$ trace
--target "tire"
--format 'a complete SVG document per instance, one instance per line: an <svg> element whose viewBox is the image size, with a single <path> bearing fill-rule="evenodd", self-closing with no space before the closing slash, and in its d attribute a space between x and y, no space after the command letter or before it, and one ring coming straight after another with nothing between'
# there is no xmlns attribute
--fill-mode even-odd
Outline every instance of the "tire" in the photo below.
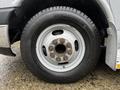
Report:
<svg viewBox="0 0 120 90"><path fill-rule="evenodd" d="M95 67L99 59L100 51L101 51L100 46L100 38L99 33L95 25L91 20L91 19L81 12L75 9L67 7L51 7L40 12L33 17L28 23L24 29L21 39L21 54L24 61L27 66L31 72L39 78L43 79L49 82L56 83L68 83L75 82L81 79L92 71ZM49 47L49 44L54 46ZM67 51L67 50L71 50L71 54L70 51L68 52ZM68 56L67 57L68 53L71 55ZM64 44L60 44L63 43L64 41ZM56 42L53 41L57 40L56 41ZM66 46L69 45L69 47ZM61 37L63 38L58 38Z"/></svg>

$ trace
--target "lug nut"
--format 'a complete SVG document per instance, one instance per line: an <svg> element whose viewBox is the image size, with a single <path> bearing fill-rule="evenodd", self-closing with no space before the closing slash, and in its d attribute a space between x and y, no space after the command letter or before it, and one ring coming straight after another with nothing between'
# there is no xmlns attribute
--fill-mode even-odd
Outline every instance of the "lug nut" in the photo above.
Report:
<svg viewBox="0 0 120 90"><path fill-rule="evenodd" d="M54 39L52 43L55 45L59 44L58 43L58 40L56 39L55 41Z"/></svg>
<svg viewBox="0 0 120 90"><path fill-rule="evenodd" d="M72 50L69 50L67 51L68 55L72 55Z"/></svg>
<svg viewBox="0 0 120 90"><path fill-rule="evenodd" d="M55 58L55 54L54 53L50 53L50 56L51 58Z"/></svg>
<svg viewBox="0 0 120 90"><path fill-rule="evenodd" d="M67 61L68 60L68 56L65 56L64 55L63 60Z"/></svg>
<svg viewBox="0 0 120 90"><path fill-rule="evenodd" d="M57 56L56 61L61 61L61 59L62 58L58 57Z"/></svg>
<svg viewBox="0 0 120 90"><path fill-rule="evenodd" d="M54 49L53 45L52 47L51 45L49 48L49 51L53 51Z"/></svg>
<svg viewBox="0 0 120 90"><path fill-rule="evenodd" d="M61 44L65 43L65 39L61 38L60 41Z"/></svg>
<svg viewBox="0 0 120 90"><path fill-rule="evenodd" d="M66 44L67 48L72 48L71 44L69 43Z"/></svg>

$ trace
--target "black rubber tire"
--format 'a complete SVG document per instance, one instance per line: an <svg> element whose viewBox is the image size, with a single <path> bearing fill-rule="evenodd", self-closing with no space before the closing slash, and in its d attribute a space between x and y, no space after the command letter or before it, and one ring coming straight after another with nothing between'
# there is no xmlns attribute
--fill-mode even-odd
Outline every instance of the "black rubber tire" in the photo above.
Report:
<svg viewBox="0 0 120 90"><path fill-rule="evenodd" d="M69 83L77 81L80 79L81 79L92 71L95 67L99 59L100 51L101 51L100 46L100 38L99 33L95 25L91 20L90 18L89 18L84 14L78 10L72 8L66 7L51 7L40 12L33 17L28 23L24 29L21 39L21 51L22 57L25 63L31 72L39 78L41 78L49 82L56 83ZM73 70L62 73L60 73L49 70L41 64L41 63L38 59L35 48L36 48L36 42L39 35L45 28L49 26L55 24L59 24L57 23L62 23L71 25L79 30L83 37L86 45L86 49L84 57L81 63L75 68Z"/></svg>

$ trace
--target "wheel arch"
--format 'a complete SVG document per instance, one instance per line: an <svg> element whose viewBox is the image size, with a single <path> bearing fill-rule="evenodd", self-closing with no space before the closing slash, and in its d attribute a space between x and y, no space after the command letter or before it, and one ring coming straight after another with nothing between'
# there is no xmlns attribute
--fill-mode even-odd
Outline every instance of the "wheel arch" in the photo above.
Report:
<svg viewBox="0 0 120 90"><path fill-rule="evenodd" d="M15 25L14 24L13 22L13 26L19 26L20 28L21 26L21 32L27 22L37 13L42 10L50 7L59 6L65 6L74 8L79 10L83 12L89 17L92 19L92 20L96 25L99 29L100 30L104 29L103 31L109 26L108 21L109 16L111 19L111 11L110 11L108 6L106 2L106 0L88 0L90 1L86 0L60 0L62 1L56 0L30 0L32 1L26 0L20 0L22 1L21 5L17 8L15 12L16 16L16 18Z"/></svg>

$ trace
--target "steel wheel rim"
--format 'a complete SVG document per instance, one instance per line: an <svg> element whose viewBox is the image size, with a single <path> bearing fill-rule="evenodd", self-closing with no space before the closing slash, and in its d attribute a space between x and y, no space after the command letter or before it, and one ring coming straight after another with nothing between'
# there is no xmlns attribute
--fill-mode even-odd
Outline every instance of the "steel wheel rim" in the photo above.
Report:
<svg viewBox="0 0 120 90"><path fill-rule="evenodd" d="M56 24L52 25L48 27L44 30L43 31L38 37L36 44L36 53L39 60L42 65L48 69L55 72L66 72L72 70L78 66L82 61L83 57L84 59L85 49L86 49L85 46L85 42L82 36L78 30L72 26L65 24ZM61 54L56 52L58 51L54 48L61 43L60 40L60 39L64 39L65 40L64 44L62 44L67 50L66 49L64 53ZM64 56L68 56L68 59L66 59L68 63L58 64L61 62L56 60L61 60L62 63L62 61L64 57ZM53 31L54 32L60 30L64 31L56 35L53 35ZM78 45L78 50L76 50L75 45L75 41L77 41ZM67 49L68 51L69 49L71 50L72 48L72 54L68 55ZM51 45L53 45L54 51L51 51L49 50ZM43 50L43 46L44 46L46 50L47 56L45 54ZM69 48L67 47L67 43L70 43L71 44L71 48ZM57 44L53 44L54 39L55 40L57 41ZM54 53L53 57L51 57L51 52L55 52ZM59 56L60 57L59 59L55 58ZM61 55L63 54L63 56Z"/></svg>

